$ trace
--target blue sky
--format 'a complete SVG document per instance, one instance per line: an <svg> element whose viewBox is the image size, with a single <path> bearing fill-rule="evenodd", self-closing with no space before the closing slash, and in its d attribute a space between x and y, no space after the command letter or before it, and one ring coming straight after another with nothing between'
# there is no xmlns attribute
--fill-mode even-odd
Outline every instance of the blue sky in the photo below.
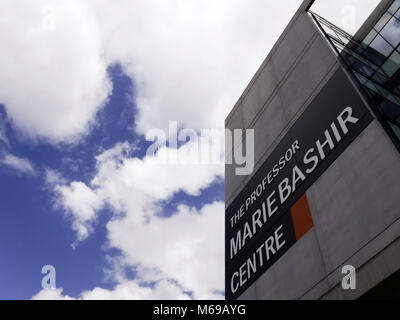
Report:
<svg viewBox="0 0 400 320"><path fill-rule="evenodd" d="M105 250L101 248L105 241L105 224L110 215L105 209L102 213L94 234L74 251L71 245L75 234L66 222L63 210L55 208L53 191L45 186L43 170L53 167L70 180L77 178L84 181L90 180L94 172L94 157L102 148L106 149L123 140L139 141L145 145L143 138L135 135L129 128L133 122L135 111L133 103L134 89L132 81L122 73L119 66L111 67L109 72L113 80L114 88L110 101L98 114L98 122L83 144L66 148L53 146L48 144L33 144L17 141L11 126L7 127L7 134L10 144L9 148L20 157L29 159L35 166L38 173L34 176L27 176L3 165L1 169L2 179L0 201L1 210L0 223L1 248L0 299L29 299L41 289L42 266L46 264L55 265L57 272L57 284L63 287L68 294L77 295L84 289L89 289L99 284L108 288L114 283L105 280L103 268L107 266L105 254L118 254L112 250Z"/></svg>
<svg viewBox="0 0 400 320"><path fill-rule="evenodd" d="M128 141L141 147L134 154L140 158L144 157L146 149L149 144L144 137L136 134L131 128L137 111L134 104L135 87L131 79L123 73L119 64L109 68L109 73L113 83L113 92L108 103L98 112L96 124L82 143L74 146L54 146L44 143L32 144L26 141L18 141L12 128L9 124L6 131L9 145L2 146L19 157L29 159L34 166L37 173L33 176L27 175L5 165L1 165L0 204L0 254L2 262L0 266L0 299L28 299L41 290L42 268L45 264L55 265L57 287L64 287L64 293L76 297L84 290L88 290L98 286L109 289L113 288L115 281L106 277L104 271L109 265L105 256L117 256L121 253L116 249L103 247L107 240L105 226L112 214L109 208L101 209L100 218L96 225L94 233L74 250L71 245L76 236L68 223L63 209L55 207L55 196L53 190L46 186L44 171L49 168L56 170L69 181L79 180L88 183L95 173L95 157L102 150L109 149L119 142ZM206 203L224 200L224 183L220 181L203 191L201 197L189 196L180 191L163 204L167 213L175 211L178 204L186 203L199 209ZM3 106L2 111L3 118L8 117Z"/></svg>

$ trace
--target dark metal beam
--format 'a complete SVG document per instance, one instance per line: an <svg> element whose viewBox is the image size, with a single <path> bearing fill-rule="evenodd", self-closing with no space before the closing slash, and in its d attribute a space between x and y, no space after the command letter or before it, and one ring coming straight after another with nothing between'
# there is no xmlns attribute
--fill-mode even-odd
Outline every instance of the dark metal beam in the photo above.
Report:
<svg viewBox="0 0 400 320"><path fill-rule="evenodd" d="M311 0L309 4L306 6L305 11L308 12L309 10L315 2L317 0Z"/></svg>

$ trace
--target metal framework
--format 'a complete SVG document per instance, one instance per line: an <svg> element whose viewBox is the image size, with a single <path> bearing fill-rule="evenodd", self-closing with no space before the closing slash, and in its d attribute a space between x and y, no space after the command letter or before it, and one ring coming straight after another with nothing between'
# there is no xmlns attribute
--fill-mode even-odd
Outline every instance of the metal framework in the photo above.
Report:
<svg viewBox="0 0 400 320"><path fill-rule="evenodd" d="M308 10L313 19L327 40L340 58L343 63L351 72L365 94L366 98L370 103L375 115L387 131L399 150L400 152L400 61L395 67L398 72L391 74L383 67L394 53L400 52L400 43L395 47L390 55L386 56L376 50L363 42L354 40L353 36L312 11ZM380 34L373 27L375 34ZM398 3L397 0L392 3ZM399 43L400 41L400 32L399 34Z"/></svg>

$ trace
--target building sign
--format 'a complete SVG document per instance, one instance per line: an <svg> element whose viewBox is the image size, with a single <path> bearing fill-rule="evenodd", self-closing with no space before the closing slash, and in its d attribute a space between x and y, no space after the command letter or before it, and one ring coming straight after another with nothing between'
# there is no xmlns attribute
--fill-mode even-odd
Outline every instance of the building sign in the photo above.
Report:
<svg viewBox="0 0 400 320"><path fill-rule="evenodd" d="M372 121L372 117L355 89L343 71L339 69L332 77L289 131L269 157L255 174L226 211L225 233L226 299L232 300L237 298L313 227L313 223L306 194L307 189L312 185L366 127Z"/></svg>

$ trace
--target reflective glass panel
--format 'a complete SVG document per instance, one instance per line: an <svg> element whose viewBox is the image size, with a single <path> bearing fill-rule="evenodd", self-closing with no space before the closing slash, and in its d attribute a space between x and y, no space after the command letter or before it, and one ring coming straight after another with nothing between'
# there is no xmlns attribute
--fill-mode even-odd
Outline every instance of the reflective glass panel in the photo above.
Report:
<svg viewBox="0 0 400 320"><path fill-rule="evenodd" d="M384 28L381 32L382 36L394 47L395 47L399 44L400 40L400 21L395 18L392 18Z"/></svg>
<svg viewBox="0 0 400 320"><path fill-rule="evenodd" d="M393 122L397 120L400 116L400 107L392 102L388 100L385 99L380 105L381 112L385 115L385 117L393 121Z"/></svg>
<svg viewBox="0 0 400 320"><path fill-rule="evenodd" d="M388 42L379 35L378 35L371 44L372 49L373 48L384 55L387 56L392 52L393 48Z"/></svg>
<svg viewBox="0 0 400 320"><path fill-rule="evenodd" d="M364 44L368 45L372 42L375 37L376 37L377 33L375 30L372 30L367 36L364 40L363 43L366 43Z"/></svg>
<svg viewBox="0 0 400 320"><path fill-rule="evenodd" d="M378 22L375 27L375 29L379 32L386 24L391 18L392 17L389 13L385 12L385 13L382 17Z"/></svg>
<svg viewBox="0 0 400 320"><path fill-rule="evenodd" d="M391 76L399 69L400 65L400 55L396 50L391 56L385 63L382 67L385 72L390 76Z"/></svg>
<svg viewBox="0 0 400 320"><path fill-rule="evenodd" d="M399 9L400 5L400 0L396 0L390 7L388 10L388 12L392 13L390 14L395 14L395 12Z"/></svg>
<svg viewBox="0 0 400 320"><path fill-rule="evenodd" d="M395 15L397 19L398 18L400 21L400 8Z"/></svg>
<svg viewBox="0 0 400 320"><path fill-rule="evenodd" d="M391 123L389 123L389 124L394 132L396 134L399 139L400 139L400 127L397 126Z"/></svg>

